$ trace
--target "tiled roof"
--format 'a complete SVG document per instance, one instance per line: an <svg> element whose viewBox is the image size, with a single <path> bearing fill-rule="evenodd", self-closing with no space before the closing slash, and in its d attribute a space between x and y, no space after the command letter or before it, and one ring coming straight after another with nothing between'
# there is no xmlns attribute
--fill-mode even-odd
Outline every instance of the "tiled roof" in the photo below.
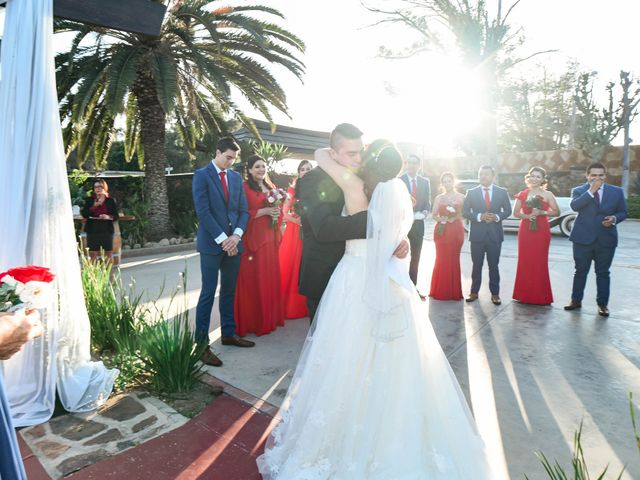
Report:
<svg viewBox="0 0 640 480"><path fill-rule="evenodd" d="M316 149L328 146L330 133L304 129L288 126L276 125L275 132L272 132L270 124L266 121L254 120L255 125L263 140L270 143L278 144L282 144L287 147L289 153L312 154ZM254 140L255 137L251 131L244 127L234 133L234 137L239 141L246 140Z"/></svg>

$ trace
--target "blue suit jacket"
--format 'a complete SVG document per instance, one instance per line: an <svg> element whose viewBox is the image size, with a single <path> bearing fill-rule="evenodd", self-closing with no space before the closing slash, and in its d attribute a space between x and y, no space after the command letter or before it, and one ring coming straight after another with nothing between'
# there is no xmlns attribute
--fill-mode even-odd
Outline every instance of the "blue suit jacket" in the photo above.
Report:
<svg viewBox="0 0 640 480"><path fill-rule="evenodd" d="M197 250L202 253L216 255L223 253L221 246L214 240L224 232L230 236L237 227L245 231L249 216L247 202L242 185L242 179L240 174L230 169L227 170L227 183L229 191L229 200L228 205L225 200L221 182L216 169L211 162L207 166L194 172L192 187L193 198L196 212L199 222L197 237ZM238 250L241 251L242 241L238 246Z"/></svg>
<svg viewBox="0 0 640 480"><path fill-rule="evenodd" d="M463 216L470 221L469 241L489 241L502 242L504 238L504 234L502 222L511 215L511 205L507 190L494 184L491 201L491 208L487 210L481 185L468 190L465 196L463 207ZM478 221L478 215L488 211L494 213L500 218L500 222L487 223Z"/></svg>
<svg viewBox="0 0 640 480"><path fill-rule="evenodd" d="M590 185L586 183L574 188L571 193L572 199L570 205L572 209L578 213L569 238L574 243L587 245L597 241L601 246L614 247L618 245L617 226L603 227L602 222L606 216L616 216L616 224L627 218L627 208L623 190L619 187L611 185L605 183L603 187L602 200L598 208L595 199L588 192Z"/></svg>
<svg viewBox="0 0 640 480"><path fill-rule="evenodd" d="M417 176L416 186L417 190L417 196L416 203L413 208L414 212L431 211L431 202L430 183L429 179L421 176ZM411 194L411 187L408 174L405 174L400 177L407 187Z"/></svg>

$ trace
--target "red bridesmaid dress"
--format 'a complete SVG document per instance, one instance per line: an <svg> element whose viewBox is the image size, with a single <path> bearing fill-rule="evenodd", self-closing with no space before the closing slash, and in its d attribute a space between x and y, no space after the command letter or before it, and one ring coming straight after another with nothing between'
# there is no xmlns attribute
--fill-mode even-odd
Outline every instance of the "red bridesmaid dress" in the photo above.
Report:
<svg viewBox="0 0 640 480"><path fill-rule="evenodd" d="M513 299L523 303L542 305L548 305L553 302L553 298L550 281L548 265L548 255L551 236L548 216L537 216L538 230L530 230L530 219L521 219L518 235L518 262L513 295ZM521 201L521 212L527 214L531 213L532 209L525 204L529 193L528 189L517 194L515 198ZM542 209L548 211L550 207L548 203L542 201Z"/></svg>
<svg viewBox="0 0 640 480"><path fill-rule="evenodd" d="M272 228L272 218L267 215L255 219L258 209L269 206L264 193L253 191L245 181L244 188L249 208L249 219L246 231L243 236L243 250L241 257L240 269L236 285L235 302L235 318L237 335L244 336L249 333L264 335L285 324L282 303L279 261L280 223Z"/></svg>
<svg viewBox="0 0 640 480"><path fill-rule="evenodd" d="M300 234L300 226L292 222L288 222L285 229L279 252L281 280L281 285L282 301L284 308L285 319L295 319L307 317L309 314L306 302L306 297L298 293L299 270L302 252L302 240ZM294 203L295 190L291 186L288 190L290 197L290 205ZM283 210L283 214L287 213L298 218L291 210L287 211Z"/></svg>
<svg viewBox="0 0 640 480"><path fill-rule="evenodd" d="M460 254L464 239L464 227L461 219L446 224L443 234L438 234L438 222L434 229L434 240L436 253L434 266L432 274L430 291L429 296L437 300L461 300L463 297L461 283ZM449 214L447 210L448 205L444 204L439 207L438 215L445 216ZM452 205L456 210L460 211L461 207L461 202L457 202Z"/></svg>

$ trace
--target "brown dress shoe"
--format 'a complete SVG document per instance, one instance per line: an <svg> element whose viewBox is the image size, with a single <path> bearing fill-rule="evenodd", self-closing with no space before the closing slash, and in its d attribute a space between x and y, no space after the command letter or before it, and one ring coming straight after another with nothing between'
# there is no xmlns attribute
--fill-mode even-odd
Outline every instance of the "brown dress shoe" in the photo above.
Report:
<svg viewBox="0 0 640 480"><path fill-rule="evenodd" d="M226 337L222 336L221 341L222 345L227 345L246 348L249 347L254 347L255 343L251 341L241 338L237 336Z"/></svg>
<svg viewBox="0 0 640 480"><path fill-rule="evenodd" d="M210 347L207 347L203 353L200 360L207 365L218 367L222 366L223 362L211 351Z"/></svg>
<svg viewBox="0 0 640 480"><path fill-rule="evenodd" d="M570 303L564 306L564 310L569 311L580 309L581 309L581 303L580 303L572 301Z"/></svg>
<svg viewBox="0 0 640 480"><path fill-rule="evenodd" d="M598 305L598 311L599 315L604 317L608 317L610 313L606 305Z"/></svg>
<svg viewBox="0 0 640 480"><path fill-rule="evenodd" d="M478 299L478 295L479 294L471 292L465 300L467 302L472 302Z"/></svg>
<svg viewBox="0 0 640 480"><path fill-rule="evenodd" d="M492 303L495 305L501 305L501 300L499 296L500 295L492 295L491 298Z"/></svg>

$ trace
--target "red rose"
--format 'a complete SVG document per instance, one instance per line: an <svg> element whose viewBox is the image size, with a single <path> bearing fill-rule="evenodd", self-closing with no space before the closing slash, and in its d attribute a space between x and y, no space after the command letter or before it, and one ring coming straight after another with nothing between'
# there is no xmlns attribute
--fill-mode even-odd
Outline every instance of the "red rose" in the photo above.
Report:
<svg viewBox="0 0 640 480"><path fill-rule="evenodd" d="M4 277L4 276L9 275L19 282L23 283L27 283L31 281L36 281L50 283L55 277L55 275L51 273L49 269L45 267L33 266L27 266L23 267L18 267L10 269L0 275L0 283Z"/></svg>

